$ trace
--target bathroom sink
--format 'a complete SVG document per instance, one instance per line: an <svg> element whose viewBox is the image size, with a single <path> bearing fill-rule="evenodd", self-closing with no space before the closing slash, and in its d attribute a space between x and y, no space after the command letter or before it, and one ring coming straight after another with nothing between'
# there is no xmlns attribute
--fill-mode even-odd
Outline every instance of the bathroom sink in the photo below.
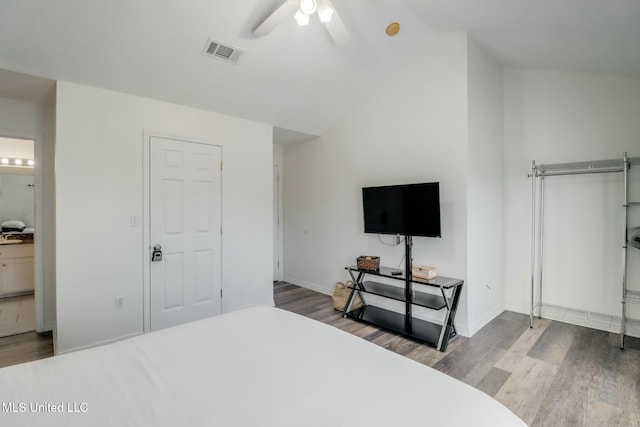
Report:
<svg viewBox="0 0 640 427"><path fill-rule="evenodd" d="M22 242L22 240L0 240L0 245L13 244L18 244Z"/></svg>

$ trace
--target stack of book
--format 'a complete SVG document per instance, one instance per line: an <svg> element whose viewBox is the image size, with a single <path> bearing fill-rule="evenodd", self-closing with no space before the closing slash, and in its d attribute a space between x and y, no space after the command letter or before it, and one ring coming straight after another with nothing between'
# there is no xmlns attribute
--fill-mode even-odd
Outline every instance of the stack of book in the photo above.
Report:
<svg viewBox="0 0 640 427"><path fill-rule="evenodd" d="M412 266L412 276L414 279L429 280L436 278L438 276L436 268L427 266Z"/></svg>

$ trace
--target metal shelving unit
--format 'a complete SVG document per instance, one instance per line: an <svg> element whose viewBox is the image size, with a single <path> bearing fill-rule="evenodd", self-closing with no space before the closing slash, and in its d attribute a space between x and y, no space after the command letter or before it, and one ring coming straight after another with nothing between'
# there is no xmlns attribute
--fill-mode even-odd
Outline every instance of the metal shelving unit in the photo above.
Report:
<svg viewBox="0 0 640 427"><path fill-rule="evenodd" d="M544 183L546 177L586 174L607 173L623 173L623 202L622 207L624 209L623 222L622 258L621 311L620 348L624 349L624 340L626 332L626 303L640 303L640 292L627 290L627 262L628 240L628 211L630 207L640 206L640 201L629 202L628 198L629 178L629 169L635 165L640 165L640 157L628 158L626 151L621 159L599 160L595 161L536 165L536 161L532 161L531 172L528 176L532 179L531 183L532 205L531 252L531 292L530 327L533 327L535 309L538 308L538 318L542 307L543 257L544 203ZM535 294L536 276L538 276L538 303L535 302ZM538 179L540 192L537 196ZM538 197L540 201L539 209L537 205Z"/></svg>
<svg viewBox="0 0 640 427"><path fill-rule="evenodd" d="M463 285L463 280L440 276L431 280L414 279L410 274L395 274L394 268L382 267L374 271L359 269L355 266L345 267L353 281L350 296L345 306L343 316L378 326L414 339L432 344L438 351L446 351L447 345L457 334L454 324L455 316ZM362 298L365 293L405 303L405 313L400 313L372 305L366 304L366 298ZM413 317L412 310L413 305L433 310L445 310L444 320L442 324L431 322ZM400 287L365 279L366 276L379 277L405 282L405 287ZM355 294L359 294L364 303L362 307L352 310L352 305ZM428 293L425 288L438 289L439 293Z"/></svg>

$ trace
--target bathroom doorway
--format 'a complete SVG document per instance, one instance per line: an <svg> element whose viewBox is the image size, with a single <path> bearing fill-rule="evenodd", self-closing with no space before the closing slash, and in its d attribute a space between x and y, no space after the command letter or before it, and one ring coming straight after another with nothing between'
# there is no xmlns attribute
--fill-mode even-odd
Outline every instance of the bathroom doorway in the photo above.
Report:
<svg viewBox="0 0 640 427"><path fill-rule="evenodd" d="M0 337L20 334L36 330L36 311L37 307L35 295L36 289L36 253L34 246L36 231L35 158L35 140L31 139L10 138L0 137Z"/></svg>

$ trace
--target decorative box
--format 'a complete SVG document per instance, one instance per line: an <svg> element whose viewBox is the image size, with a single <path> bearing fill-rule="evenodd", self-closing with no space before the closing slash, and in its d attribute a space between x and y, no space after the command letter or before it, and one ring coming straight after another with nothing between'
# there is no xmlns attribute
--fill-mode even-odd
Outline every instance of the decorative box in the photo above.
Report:
<svg viewBox="0 0 640 427"><path fill-rule="evenodd" d="M380 257L376 256L359 256L357 259L357 268L361 270L375 271L379 269L380 261Z"/></svg>
<svg viewBox="0 0 640 427"><path fill-rule="evenodd" d="M436 267L424 266L412 266L412 277L416 279L429 280L434 279L438 276Z"/></svg>

